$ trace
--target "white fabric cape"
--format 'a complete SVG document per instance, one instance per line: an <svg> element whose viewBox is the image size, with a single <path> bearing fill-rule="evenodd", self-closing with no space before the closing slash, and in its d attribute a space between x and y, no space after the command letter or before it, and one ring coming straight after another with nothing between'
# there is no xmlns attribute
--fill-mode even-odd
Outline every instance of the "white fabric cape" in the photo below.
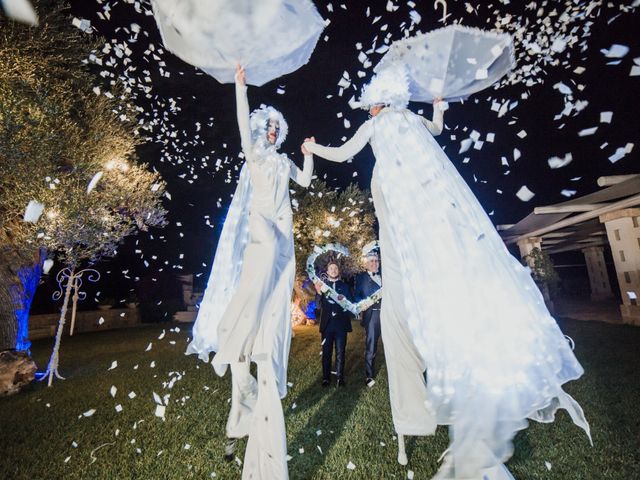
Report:
<svg viewBox="0 0 640 480"><path fill-rule="evenodd" d="M242 168L234 195L225 220L214 258L213 264L204 295L202 299L193 329L193 339L187 348L186 354L197 354L201 360L207 362L211 352L217 352L219 348L218 326L231 298L235 292L239 281L245 248L249 237L248 224L249 214L249 206L252 190L249 171L246 162Z"/></svg>
<svg viewBox="0 0 640 480"><path fill-rule="evenodd" d="M578 403L561 389L564 383L580 377L583 371L564 336L547 310L542 296L526 268L510 254L475 196L418 116L407 110L390 110L374 119L371 143L377 162L375 176L384 197L393 245L401 262L405 306L408 313L406 320L416 346L427 366L427 408L439 424L450 425L451 443L437 478L478 479L490 468L503 473L488 478L509 478L500 464L510 458L514 434L527 426L527 418L542 422L551 422L558 407L566 409L575 423L589 433L589 426Z"/></svg>

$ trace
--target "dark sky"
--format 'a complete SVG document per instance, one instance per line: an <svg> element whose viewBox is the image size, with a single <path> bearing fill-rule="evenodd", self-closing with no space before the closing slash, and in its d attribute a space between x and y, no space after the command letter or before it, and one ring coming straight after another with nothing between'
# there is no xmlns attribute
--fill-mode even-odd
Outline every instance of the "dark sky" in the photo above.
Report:
<svg viewBox="0 0 640 480"><path fill-rule="evenodd" d="M640 8L623 12L618 1L608 7L597 8L592 19L578 19L570 25L576 44L557 56L557 65L544 65L534 86L515 85L481 92L462 104L452 104L445 116L446 131L437 138L496 224L515 223L535 207L567 200L561 190L575 190L579 196L597 190L597 176L640 172L640 132L638 123L640 76L629 76L635 58L640 58ZM129 277L179 270L207 277L218 233L233 190L240 146L236 123L233 85L223 85L167 52L157 53L162 44L153 17L143 13L151 7L145 2L100 2L93 0L73 0L69 15L90 20L93 28L112 48L101 55L104 64L93 68L128 80L146 128L140 133L150 138L139 150L140 158L162 173L172 199L166 199L170 225L165 229L127 239L116 258L99 265L107 284L122 286L123 269ZM387 0L374 1L314 2L322 16L331 20L306 67L259 88L249 87L249 99L252 109L265 102L283 111L291 131L282 149L300 163L299 145L304 137L314 134L319 143L339 144L343 136L350 137L367 117L366 112L350 110L347 101L371 76L371 68L364 70L357 59L356 42L368 51L375 37L379 47L388 32L392 41L402 37L401 29L408 25L410 10L415 10L423 17L416 30L427 31L442 25L431 1L391 2L398 10L387 12ZM468 2L448 0L449 23L456 18L466 25L490 29L500 12L529 23L535 39L542 43L549 37L536 30L536 21L558 12L574 1ZM338 165L316 160L316 174L337 188L355 181L363 188L369 187L374 156L368 147L350 164ZM576 93L572 101L587 100L589 105L577 115L553 120L564 108L565 97L553 86L561 81ZM476 129L484 140L487 133L495 133L495 142L459 155L460 140ZM631 49L617 65L606 65L612 60L599 51L619 43ZM490 109L493 98L518 100L518 105L501 118ZM572 152L573 160L568 166L553 171L547 164L548 158ZM634 152L613 164L607 158L618 148L634 142ZM340 98L337 84L345 70L354 83ZM523 202L514 195L523 184L536 194L530 202ZM114 54L114 47L126 45L132 51L121 58ZM602 111L613 111L612 124L599 123ZM595 135L578 137L579 130L599 126ZM431 105L411 104L413 111L423 108L426 116L431 116ZM518 66L529 63L519 48ZM351 128L345 130L340 112L351 122ZM513 162L514 147L521 151L521 159ZM110 18L98 18L107 5ZM374 66L381 54L369 54ZM592 22L589 36L584 35L587 22ZM366 78L357 78L356 71L365 70ZM133 23L140 25L140 33L130 30ZM525 5L540 7L541 16ZM573 72L579 66L586 68L583 74ZM216 159L222 160L222 168L216 171ZM602 2L578 2L579 6ZM510 166L501 165L503 155ZM524 129L526 137L517 136Z"/></svg>

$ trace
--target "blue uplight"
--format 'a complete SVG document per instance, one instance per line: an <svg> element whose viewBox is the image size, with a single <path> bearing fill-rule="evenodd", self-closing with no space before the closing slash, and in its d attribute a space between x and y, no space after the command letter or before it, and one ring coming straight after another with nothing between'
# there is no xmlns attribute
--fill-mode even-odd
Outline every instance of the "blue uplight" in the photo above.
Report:
<svg viewBox="0 0 640 480"><path fill-rule="evenodd" d="M307 318L315 320L316 318L315 314L316 302L313 300L308 303L306 311L304 313Z"/></svg>
<svg viewBox="0 0 640 480"><path fill-rule="evenodd" d="M17 335L15 348L19 351L29 351L31 343L28 338L28 321L30 308L40 277L42 269L41 261L35 265L24 267L18 270L18 276L20 280L21 286L14 286L14 293L13 297L18 300L16 304Z"/></svg>

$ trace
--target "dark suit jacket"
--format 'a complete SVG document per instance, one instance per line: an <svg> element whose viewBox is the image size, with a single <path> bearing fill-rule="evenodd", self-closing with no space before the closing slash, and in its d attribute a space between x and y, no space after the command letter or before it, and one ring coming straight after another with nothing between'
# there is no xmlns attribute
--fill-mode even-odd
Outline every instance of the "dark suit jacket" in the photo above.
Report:
<svg viewBox="0 0 640 480"><path fill-rule="evenodd" d="M358 302L374 293L381 288L370 276L368 272L364 272L357 275L355 280L354 301ZM363 312L362 324L365 325L369 322L374 309L381 309L381 302L380 300L374 304L374 305Z"/></svg>
<svg viewBox="0 0 640 480"><path fill-rule="evenodd" d="M316 295L316 318L320 318L320 332L323 333L326 331L345 332L352 332L351 319L352 315L349 311L345 310L325 293ZM327 285L335 289L339 294L343 295L350 300L352 299L350 288L345 282L339 280L334 283L326 280Z"/></svg>

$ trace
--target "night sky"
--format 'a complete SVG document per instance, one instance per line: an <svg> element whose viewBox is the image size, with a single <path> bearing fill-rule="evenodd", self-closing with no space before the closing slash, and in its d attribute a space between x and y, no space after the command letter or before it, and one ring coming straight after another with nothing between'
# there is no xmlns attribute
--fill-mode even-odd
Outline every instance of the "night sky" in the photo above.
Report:
<svg viewBox="0 0 640 480"><path fill-rule="evenodd" d="M631 8L631 0L596 8L591 19L576 19L566 36L578 40L557 56L557 65L543 65L536 77L538 84L528 87L520 83L478 93L462 104L452 104L445 114L446 129L438 140L496 224L515 223L536 207L565 201L562 190L576 191L577 196L597 191L597 176L640 173L640 131L638 123L640 76L629 76L635 60L640 64L640 8ZM200 283L207 279L215 246L240 166L240 141L236 122L234 85L223 85L164 50L147 2L72 0L69 16L91 20L92 29L112 47L107 53L99 52L103 65L91 65L97 74L96 85L108 83L110 74L128 81L142 122L140 134L149 140L139 148L139 158L162 173L172 199L165 199L170 225L163 229L131 237L122 246L118 256L97 266L105 276L99 288L117 297L136 285L132 278L164 275L171 272L199 274ZM414 31L426 31L442 26L432 1L388 2L397 10L389 12L387 0L374 1L314 2L323 18L330 20L307 66L261 87L249 87L249 101L252 109L265 102L282 111L289 124L289 136L281 149L301 165L299 146L304 137L314 135L319 143L337 145L350 136L367 117L367 112L351 109L346 102L371 78L372 68L364 69L358 59L357 42L364 51L383 45L387 33L391 41L403 37L402 30L409 26L411 9L422 17ZM448 0L449 24L456 19L466 25L492 29L497 11L517 17L524 15L534 32L536 20L564 10L571 1L516 1L469 2ZM338 189L356 181L361 188L368 188L373 164L372 152L368 146L351 163L339 165L316 159L316 175ZM574 92L571 102L589 101L582 111L553 120L564 108L567 97L554 87L560 81ZM484 141L487 133L495 133L495 141L458 155L461 141L476 130ZM518 101L517 105L501 118L491 108L493 99ZM601 51L614 44L629 46L629 52L620 59L606 57ZM562 157L571 152L574 161L562 168L551 170L546 162L552 156ZM631 154L612 164L608 157L629 143L636 144ZM515 194L524 184L536 195L528 202L520 201ZM340 97L338 83L346 70L353 83ZM410 108L431 117L431 105L411 104ZM612 123L600 123L600 112L613 111ZM599 126L594 135L579 137L578 131ZM518 66L529 63L519 47ZM382 54L371 52L369 58L375 66ZM118 57L115 46L132 50ZM340 113L352 123L346 130ZM522 156L514 162L514 147ZM585 24L590 27L590 36L584 36ZM584 67L584 73L575 73L575 67ZM106 6L111 18L103 18ZM367 76L358 78L359 69ZM603 2L578 2L585 5ZM509 166L501 164L504 156Z"/></svg>

